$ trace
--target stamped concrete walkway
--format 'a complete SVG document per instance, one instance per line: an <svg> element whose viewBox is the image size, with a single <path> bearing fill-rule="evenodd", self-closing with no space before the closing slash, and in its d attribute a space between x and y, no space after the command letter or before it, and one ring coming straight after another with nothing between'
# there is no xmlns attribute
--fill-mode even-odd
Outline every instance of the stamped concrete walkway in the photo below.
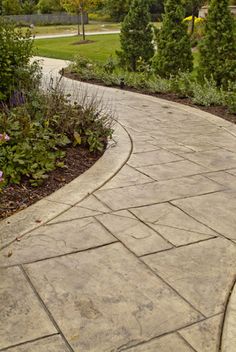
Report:
<svg viewBox="0 0 236 352"><path fill-rule="evenodd" d="M235 333L236 296L232 290L236 273L236 127L221 119L195 109L158 99L119 90L86 85L64 80L68 91L78 92L83 87L91 96L95 92L113 107L120 123L116 127L115 143L111 144L101 161L84 176L44 200L7 220L0 223L0 235L2 239L0 259L0 351L21 352L107 352L113 351L146 352L232 352L236 350ZM55 74L65 63L61 61L46 59L43 72Z"/></svg>

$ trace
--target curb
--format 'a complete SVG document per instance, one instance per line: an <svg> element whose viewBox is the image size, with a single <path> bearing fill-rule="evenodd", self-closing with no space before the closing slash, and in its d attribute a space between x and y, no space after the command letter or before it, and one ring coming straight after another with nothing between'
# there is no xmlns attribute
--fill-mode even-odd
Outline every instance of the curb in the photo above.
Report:
<svg viewBox="0 0 236 352"><path fill-rule="evenodd" d="M129 135L123 126L118 123L116 123L113 141L108 145L107 149L103 155L91 168L68 184L46 197L25 209L1 221L0 222L0 250L1 250L31 231L45 224L61 214L76 204L80 202L104 185L113 177L114 177L129 159L132 149L132 142Z"/></svg>
<svg viewBox="0 0 236 352"><path fill-rule="evenodd" d="M221 342L221 347L220 351L223 352L235 352L236 348L236 281L232 290L226 310L225 318L224 321L222 337Z"/></svg>

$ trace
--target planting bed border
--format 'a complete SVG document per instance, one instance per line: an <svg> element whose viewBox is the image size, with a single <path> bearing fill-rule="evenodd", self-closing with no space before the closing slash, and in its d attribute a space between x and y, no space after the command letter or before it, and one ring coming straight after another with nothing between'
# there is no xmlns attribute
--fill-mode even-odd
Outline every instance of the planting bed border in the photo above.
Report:
<svg viewBox="0 0 236 352"><path fill-rule="evenodd" d="M15 241L19 241L21 237L36 228L45 224L83 200L101 187L106 183L119 171L129 158L132 151L132 142L130 137L125 128L118 123L116 123L115 130L112 141L109 142L106 150L100 159L89 169L84 173L69 183L53 193L25 209L1 221L0 222L0 250L6 247Z"/></svg>

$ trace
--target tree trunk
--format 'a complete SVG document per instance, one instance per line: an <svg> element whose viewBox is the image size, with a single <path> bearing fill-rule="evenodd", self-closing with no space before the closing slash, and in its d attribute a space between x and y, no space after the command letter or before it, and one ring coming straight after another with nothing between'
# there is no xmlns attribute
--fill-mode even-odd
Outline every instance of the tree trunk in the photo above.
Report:
<svg viewBox="0 0 236 352"><path fill-rule="evenodd" d="M195 22L195 9L193 6L192 11L192 15L191 28L190 35L192 36L194 32Z"/></svg>
<svg viewBox="0 0 236 352"><path fill-rule="evenodd" d="M131 62L131 68L133 72L136 72L136 60L134 56L133 55Z"/></svg>
<svg viewBox="0 0 236 352"><path fill-rule="evenodd" d="M83 41L85 41L85 31L84 16L84 11L82 7L81 10L81 21L82 29Z"/></svg>
<svg viewBox="0 0 236 352"><path fill-rule="evenodd" d="M80 16L78 12L77 14L78 28L77 33L79 37L80 35Z"/></svg>

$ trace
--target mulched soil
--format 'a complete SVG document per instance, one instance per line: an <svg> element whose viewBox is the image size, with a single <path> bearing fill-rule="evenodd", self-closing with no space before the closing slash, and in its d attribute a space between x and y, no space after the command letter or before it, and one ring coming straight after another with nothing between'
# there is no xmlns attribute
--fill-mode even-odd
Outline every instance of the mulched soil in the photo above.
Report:
<svg viewBox="0 0 236 352"><path fill-rule="evenodd" d="M125 90L143 94L157 97L166 100L174 102L176 102L189 106L194 107L207 112L213 114L233 123L236 124L236 114L233 114L228 111L227 107L223 106L211 106L207 107L205 106L201 106L194 104L190 98L181 98L176 95L177 94L169 93L152 93L145 91L146 90L141 91L137 89L128 87L124 87L123 89ZM87 83L94 84L102 86L105 86L98 80L85 80L78 76L78 74L69 72L65 70L63 70L63 75L68 78L71 79L81 81ZM113 85L115 86L108 86L111 88L120 88L120 86L119 86Z"/></svg>
<svg viewBox="0 0 236 352"><path fill-rule="evenodd" d="M96 41L90 40L82 40L80 41L71 43L71 45L80 45L93 43Z"/></svg>
<svg viewBox="0 0 236 352"><path fill-rule="evenodd" d="M55 191L71 181L83 173L88 169L104 154L100 152L92 153L86 148L81 146L79 147L68 147L66 150L66 156L63 160L66 168L59 168L49 173L48 177L41 186L37 187L31 186L28 180L24 179L21 185L10 185L3 189L0 194L0 220L1 220L25 208Z"/></svg>

